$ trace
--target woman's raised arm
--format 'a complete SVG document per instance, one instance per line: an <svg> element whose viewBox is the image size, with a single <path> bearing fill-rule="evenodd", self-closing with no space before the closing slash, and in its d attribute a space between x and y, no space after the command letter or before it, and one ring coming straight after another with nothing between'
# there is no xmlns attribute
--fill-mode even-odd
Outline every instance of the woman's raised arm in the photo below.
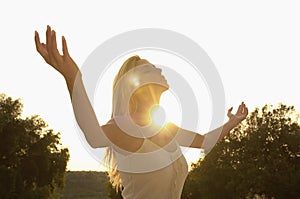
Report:
<svg viewBox="0 0 300 199"><path fill-rule="evenodd" d="M248 113L248 109L244 103L245 102L242 102L239 107L236 113L237 114L232 114L232 107L228 110L227 117L228 115L229 119L225 124L220 127L213 130L203 135L184 129L178 127L173 124L172 125L174 129L177 134L176 139L179 144L179 145L187 147L200 148L202 148L209 151L213 148L215 144L221 140L235 127L247 117Z"/></svg>
<svg viewBox="0 0 300 199"><path fill-rule="evenodd" d="M109 146L109 142L99 124L93 109L91 105L85 90L82 80L80 71L78 67L69 54L66 39L62 36L62 49L63 55L60 54L57 48L56 38L56 34L54 30L51 30L50 26L47 26L46 37L46 44L40 42L39 34L35 30L35 39L36 49L46 62L59 72L65 78L66 82L72 102L73 109L77 122L84 134L88 143L94 148L103 147Z"/></svg>

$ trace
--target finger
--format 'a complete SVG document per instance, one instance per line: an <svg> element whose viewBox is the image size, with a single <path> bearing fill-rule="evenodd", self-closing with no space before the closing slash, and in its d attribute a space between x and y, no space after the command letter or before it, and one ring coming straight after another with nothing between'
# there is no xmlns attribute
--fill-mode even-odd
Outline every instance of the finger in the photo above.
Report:
<svg viewBox="0 0 300 199"><path fill-rule="evenodd" d="M48 55L48 53L46 48L46 44L42 43L41 46L42 47L41 51L42 51L46 54L44 55Z"/></svg>
<svg viewBox="0 0 300 199"><path fill-rule="evenodd" d="M245 107L244 112L244 113L247 117L248 113L248 109L249 108Z"/></svg>
<svg viewBox="0 0 300 199"><path fill-rule="evenodd" d="M237 113L242 113L243 111L243 103L241 103L238 108Z"/></svg>
<svg viewBox="0 0 300 199"><path fill-rule="evenodd" d="M51 29L49 25L47 25L46 36L46 42L47 50L51 45Z"/></svg>
<svg viewBox="0 0 300 199"><path fill-rule="evenodd" d="M39 35L37 31L35 31L35 39L36 49L43 58L47 61L46 58L47 60L47 52L44 46L45 44L42 43L41 45Z"/></svg>
<svg viewBox="0 0 300 199"><path fill-rule="evenodd" d="M36 50L39 51L40 51L41 47L41 45L39 35L37 31L35 31L35 36L34 40L35 38Z"/></svg>
<svg viewBox="0 0 300 199"><path fill-rule="evenodd" d="M62 36L62 48L63 54L65 58L69 58L70 56L68 50L67 44L66 40L64 36Z"/></svg>
<svg viewBox="0 0 300 199"><path fill-rule="evenodd" d="M47 49L50 61L53 59L52 44L52 32L50 27L48 24L46 34L46 49Z"/></svg>
<svg viewBox="0 0 300 199"><path fill-rule="evenodd" d="M243 108L243 112L244 114L247 108L244 102L242 102Z"/></svg>
<svg viewBox="0 0 300 199"><path fill-rule="evenodd" d="M35 39L36 50L39 52L41 49L41 45L38 32L36 31L35 30L35 35L34 39Z"/></svg>
<svg viewBox="0 0 300 199"><path fill-rule="evenodd" d="M228 108L227 116L230 117L233 115L231 112L233 109L233 108L232 106L229 110Z"/></svg>
<svg viewBox="0 0 300 199"><path fill-rule="evenodd" d="M42 43L41 42L42 51L43 49L46 53L47 51L46 44Z"/></svg>
<svg viewBox="0 0 300 199"><path fill-rule="evenodd" d="M56 35L56 33L53 29L52 31L52 53L55 59L58 61L61 59L61 54L60 56L59 52L57 48Z"/></svg>
<svg viewBox="0 0 300 199"><path fill-rule="evenodd" d="M35 37L34 37L36 46L37 48L40 44L40 40L39 35L37 31L35 31Z"/></svg>

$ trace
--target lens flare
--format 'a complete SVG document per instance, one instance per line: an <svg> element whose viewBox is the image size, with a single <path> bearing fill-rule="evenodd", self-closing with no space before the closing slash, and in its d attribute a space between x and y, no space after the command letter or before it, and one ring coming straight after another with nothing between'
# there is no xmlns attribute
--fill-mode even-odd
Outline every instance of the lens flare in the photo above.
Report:
<svg viewBox="0 0 300 199"><path fill-rule="evenodd" d="M166 115L165 111L161 106L157 105L156 105L151 108L151 115L152 123L157 126L161 127L165 125L166 123Z"/></svg>
<svg viewBox="0 0 300 199"><path fill-rule="evenodd" d="M131 79L131 83L135 86L139 86L139 79L136 77L132 77Z"/></svg>

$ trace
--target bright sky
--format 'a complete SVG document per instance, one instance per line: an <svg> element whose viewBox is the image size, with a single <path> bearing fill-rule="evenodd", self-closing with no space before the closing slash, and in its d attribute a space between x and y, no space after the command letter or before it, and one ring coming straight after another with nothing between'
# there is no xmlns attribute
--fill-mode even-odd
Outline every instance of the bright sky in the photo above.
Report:
<svg viewBox="0 0 300 199"><path fill-rule="evenodd" d="M74 170L100 170L101 166L88 153L82 145L76 131L72 109L66 86L62 77L54 70L45 63L35 50L33 37L35 29L40 32L41 40L45 41L44 32L48 23L56 30L58 36L64 35L69 45L69 52L80 67L91 52L103 42L120 33L140 28L160 28L172 30L182 34L197 42L207 53L214 63L222 79L225 91L227 108L231 106L237 107L241 101L245 101L250 111L267 103L276 104L280 102L290 105L295 105L298 111L300 107L299 76L300 58L300 6L298 1L205 1L189 1L187 2L170 0L162 1L155 0L151 1L83 1L79 3L74 1L28 1L1 1L0 6L1 29L0 46L1 58L0 91L14 98L22 98L24 105L24 115L39 114L56 131L61 132L63 145L68 146L71 154L71 159L67 168ZM203 90L203 100L199 106L201 113L201 117L211 117L210 108L205 108L209 102L205 90L200 81L199 85L194 85L193 89ZM102 112L102 107L95 102L96 115L106 115L98 119L101 124L110 116L109 109ZM199 150L191 150L186 155L189 162L198 159ZM204 120L200 129L206 130L209 125L209 119ZM161 59L156 55L156 63L165 64ZM110 90L112 84L108 84L104 89ZM105 100L109 103L111 96L107 95ZM142 56L147 56L147 52L141 52ZM146 57L151 61L151 56ZM95 95L96 99L100 92Z"/></svg>

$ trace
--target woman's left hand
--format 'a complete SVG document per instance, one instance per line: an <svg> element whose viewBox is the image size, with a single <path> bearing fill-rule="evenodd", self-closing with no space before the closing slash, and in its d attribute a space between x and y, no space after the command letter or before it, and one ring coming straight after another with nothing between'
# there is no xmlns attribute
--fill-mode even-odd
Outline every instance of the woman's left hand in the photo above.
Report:
<svg viewBox="0 0 300 199"><path fill-rule="evenodd" d="M248 114L248 109L244 103L245 102L242 102L237 111L236 114L234 114L232 113L233 107L232 107L228 110L227 115L229 118L229 122L230 122L235 126L236 126L246 118Z"/></svg>
<svg viewBox="0 0 300 199"><path fill-rule="evenodd" d="M40 40L39 35L37 31L35 31L35 39L36 49L46 62L63 75L66 80L70 80L73 85L73 81L80 70L69 54L66 40L63 36L62 39L62 50L63 54L60 54L57 48L56 36L56 32L48 25L47 27L46 34L46 44L40 42Z"/></svg>

